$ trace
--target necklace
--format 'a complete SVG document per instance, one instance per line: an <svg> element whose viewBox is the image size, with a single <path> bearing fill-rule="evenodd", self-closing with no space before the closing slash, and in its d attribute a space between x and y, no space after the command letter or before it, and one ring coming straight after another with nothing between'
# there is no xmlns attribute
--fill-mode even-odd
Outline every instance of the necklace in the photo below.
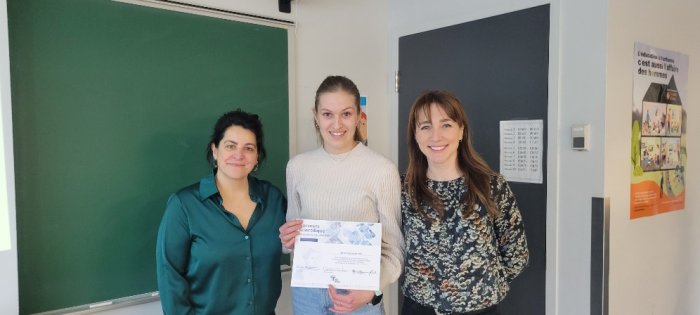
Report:
<svg viewBox="0 0 700 315"><path fill-rule="evenodd" d="M329 152L324 149L323 149L330 158L337 162L341 162L343 161L356 149L357 145L357 143L356 142L356 146L351 149L348 151L342 153L334 154Z"/></svg>

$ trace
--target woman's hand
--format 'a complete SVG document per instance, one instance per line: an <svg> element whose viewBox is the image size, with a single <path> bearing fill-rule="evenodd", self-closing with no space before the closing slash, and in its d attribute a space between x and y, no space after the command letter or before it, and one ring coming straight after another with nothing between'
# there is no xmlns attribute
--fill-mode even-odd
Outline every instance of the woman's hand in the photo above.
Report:
<svg viewBox="0 0 700 315"><path fill-rule="evenodd" d="M294 244L296 236L298 235L304 221L300 219L295 219L287 222L282 225L279 229L280 234L279 236L283 247L290 250L294 250Z"/></svg>
<svg viewBox="0 0 700 315"><path fill-rule="evenodd" d="M349 293L345 294L340 293L330 284L328 290L330 298L333 303L333 307L329 311L340 314L350 313L368 304L373 299L375 294L374 291L356 290L345 290Z"/></svg>

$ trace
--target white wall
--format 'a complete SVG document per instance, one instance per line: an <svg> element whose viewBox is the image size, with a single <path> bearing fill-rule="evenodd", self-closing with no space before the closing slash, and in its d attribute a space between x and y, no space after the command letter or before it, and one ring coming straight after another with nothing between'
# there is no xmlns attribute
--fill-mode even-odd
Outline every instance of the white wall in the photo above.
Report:
<svg viewBox="0 0 700 315"><path fill-rule="evenodd" d="M12 121L10 84L7 7L6 0L0 0L0 129L1 144L0 153L0 159L4 159L4 163L0 163L0 167L4 167L5 176L0 178L4 182L0 187L7 190L1 192L0 204L8 207L10 234L10 250L0 251L0 299L0 314L16 314L19 308L18 299L18 281L16 231L16 218L14 184L13 144L12 139Z"/></svg>
<svg viewBox="0 0 700 315"><path fill-rule="evenodd" d="M392 140L386 130L386 122L391 119L386 89L388 73L387 67L388 49L387 41L388 25L388 1L367 0L355 1L331 0L295 1L297 38L297 94L298 152L303 152L319 146L313 125L312 113L315 91L322 80L328 75L338 74L347 76L357 84L361 94L368 96L368 128L369 146L389 157Z"/></svg>
<svg viewBox="0 0 700 315"><path fill-rule="evenodd" d="M556 314L590 314L590 259L591 197L603 197L603 163L604 149L605 63L606 59L607 1L603 0L587 1L561 0L560 23L560 101L559 132L561 138L559 176L560 193L558 197L558 247L556 259L558 263L557 280ZM586 152L574 151L570 149L571 125L588 122L591 126L591 150Z"/></svg>
<svg viewBox="0 0 700 315"><path fill-rule="evenodd" d="M605 180L605 195L610 197L611 212L610 275L610 314L700 314L698 282L698 263L700 204L698 195L700 184L700 139L700 112L698 105L700 86L700 37L697 32L700 27L700 4L695 0L616 0L609 3L608 53L606 91ZM687 113L687 156L686 209L634 220L629 220L631 119L633 76L633 50L635 41L689 55L690 63L688 95L680 95Z"/></svg>

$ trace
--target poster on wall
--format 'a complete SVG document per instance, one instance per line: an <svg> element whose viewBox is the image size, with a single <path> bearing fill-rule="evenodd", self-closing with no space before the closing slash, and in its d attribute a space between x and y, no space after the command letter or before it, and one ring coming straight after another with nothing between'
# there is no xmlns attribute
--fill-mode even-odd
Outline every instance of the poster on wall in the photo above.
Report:
<svg viewBox="0 0 700 315"><path fill-rule="evenodd" d="M685 173L687 160L686 151L687 136L686 131L686 111L688 104L684 102L687 97L688 68L689 60L687 55L650 46L636 41L633 58L634 66L633 108L632 117L630 213L630 219L645 217L685 208Z"/></svg>
<svg viewBox="0 0 700 315"><path fill-rule="evenodd" d="M365 96L361 96L360 99L360 107L361 107L359 127L358 130L362 139L363 139L363 144L368 145L368 141L367 120L367 109L366 111L367 103L367 97Z"/></svg>

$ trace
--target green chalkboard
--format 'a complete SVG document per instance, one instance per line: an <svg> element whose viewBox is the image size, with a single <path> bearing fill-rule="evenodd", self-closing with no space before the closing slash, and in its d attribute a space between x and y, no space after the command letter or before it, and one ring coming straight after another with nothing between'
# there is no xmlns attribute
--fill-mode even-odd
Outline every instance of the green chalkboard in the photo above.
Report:
<svg viewBox="0 0 700 315"><path fill-rule="evenodd" d="M195 182L211 171L204 154L214 121L225 111L241 108L261 115L265 130L268 159L257 174L284 189L284 169L289 156L288 119L289 98L287 30L103 0L8 0L17 210L20 314L26 314L70 307L155 291L155 244L156 232L168 195L182 187Z"/></svg>

